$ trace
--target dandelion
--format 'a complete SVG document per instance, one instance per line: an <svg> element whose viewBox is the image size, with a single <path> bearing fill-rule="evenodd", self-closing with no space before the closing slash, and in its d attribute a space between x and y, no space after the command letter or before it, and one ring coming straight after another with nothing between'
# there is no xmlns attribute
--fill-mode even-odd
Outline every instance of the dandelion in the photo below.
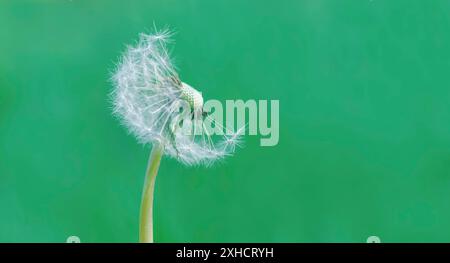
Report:
<svg viewBox="0 0 450 263"><path fill-rule="evenodd" d="M204 165L209 166L219 159L232 154L240 142L241 129L236 132L231 131L212 120L203 109L204 101L201 93L189 85L181 81L171 61L167 47L171 36L170 32L166 30L150 34L141 34L138 43L132 46L128 46L126 51L123 55L113 76L114 89L112 95L115 115L119 117L123 125L143 144L153 144L149 159L141 202L140 227L140 242L153 242L153 228L152 221L153 195L155 180L162 156L166 155L176 159L186 165ZM205 118L226 131L226 135L214 136L209 132L204 123Z"/></svg>

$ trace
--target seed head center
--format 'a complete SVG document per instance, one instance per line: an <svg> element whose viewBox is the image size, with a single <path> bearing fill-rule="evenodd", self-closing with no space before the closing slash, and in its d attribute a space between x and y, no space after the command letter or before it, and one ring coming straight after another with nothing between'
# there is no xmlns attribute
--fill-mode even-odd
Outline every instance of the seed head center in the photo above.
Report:
<svg viewBox="0 0 450 263"><path fill-rule="evenodd" d="M189 85L183 82L182 81L182 85L181 90L182 90L181 97L187 101L194 112L201 112L203 108L203 102L204 104L203 98L201 93Z"/></svg>

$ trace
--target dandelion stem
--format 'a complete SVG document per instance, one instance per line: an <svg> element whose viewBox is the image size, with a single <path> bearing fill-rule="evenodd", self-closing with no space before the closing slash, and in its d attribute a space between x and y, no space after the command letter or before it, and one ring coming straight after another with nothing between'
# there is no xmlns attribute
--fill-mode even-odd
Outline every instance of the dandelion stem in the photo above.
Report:
<svg viewBox="0 0 450 263"><path fill-rule="evenodd" d="M163 154L164 148L161 144L155 143L153 146L149 159L144 184L141 203L140 214L140 220L139 239L140 243L153 243L153 207L154 191L155 181L157 174L161 158Z"/></svg>

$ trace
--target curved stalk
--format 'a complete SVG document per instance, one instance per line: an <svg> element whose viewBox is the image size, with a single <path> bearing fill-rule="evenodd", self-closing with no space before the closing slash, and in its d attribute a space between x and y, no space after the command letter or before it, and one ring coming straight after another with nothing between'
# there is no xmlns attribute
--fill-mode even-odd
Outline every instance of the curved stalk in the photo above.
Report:
<svg viewBox="0 0 450 263"><path fill-rule="evenodd" d="M141 202L140 215L139 243L153 243L153 205L154 191L155 181L161 159L163 154L164 148L161 144L154 143L151 153L149 157L147 169L144 184Z"/></svg>

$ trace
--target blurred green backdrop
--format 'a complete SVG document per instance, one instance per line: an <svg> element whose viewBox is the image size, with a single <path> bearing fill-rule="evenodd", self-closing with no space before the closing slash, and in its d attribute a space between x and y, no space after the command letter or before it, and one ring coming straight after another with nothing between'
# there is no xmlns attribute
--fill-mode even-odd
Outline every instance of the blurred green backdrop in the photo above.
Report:
<svg viewBox="0 0 450 263"><path fill-rule="evenodd" d="M210 169L184 167L174 160L164 159L157 180L155 216L156 240L160 242L364 242L368 236L377 235L384 242L450 242L450 1L393 0L215 1L204 0L114 1L1 1L0 6L0 242L64 242L69 235L78 235L82 242L137 242L140 195L150 147L139 145L111 115L109 76L126 44L135 42L139 32L149 32L155 24L160 27L167 25L176 31L173 51L182 79L203 91L206 98L229 99L280 99L280 141L277 147L260 147L258 136L245 137L245 146L233 157Z"/></svg>

